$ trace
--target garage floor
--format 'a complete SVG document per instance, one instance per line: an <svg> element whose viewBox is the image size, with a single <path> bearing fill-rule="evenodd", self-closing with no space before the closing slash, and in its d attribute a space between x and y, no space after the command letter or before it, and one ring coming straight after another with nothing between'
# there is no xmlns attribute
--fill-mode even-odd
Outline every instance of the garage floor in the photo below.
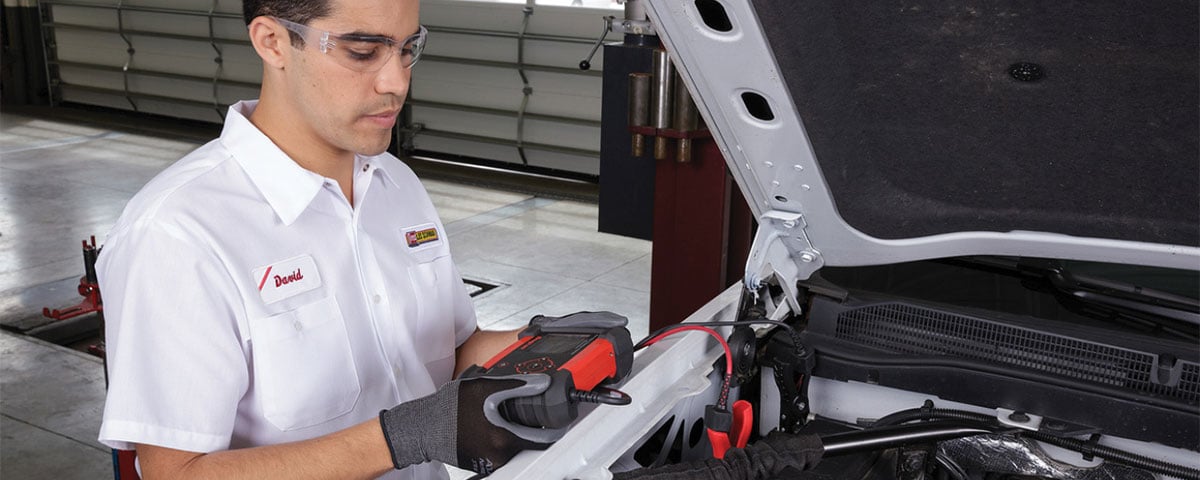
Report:
<svg viewBox="0 0 1200 480"><path fill-rule="evenodd" d="M98 479L112 476L110 451L96 440L103 406L104 374L100 360L88 354L9 331L37 320L42 307L63 308L79 302L75 287L83 271L79 241L95 234L99 243L130 197L159 171L203 142L179 136L111 129L92 123L56 121L45 115L0 113L0 324L10 325L0 338L0 478ZM597 205L546 198L427 179L426 186L446 226L458 267L467 280L497 286L474 297L480 326L486 329L514 328L525 324L533 314L562 314L582 310L610 310L629 317L635 340L648 333L650 242L596 232Z"/></svg>

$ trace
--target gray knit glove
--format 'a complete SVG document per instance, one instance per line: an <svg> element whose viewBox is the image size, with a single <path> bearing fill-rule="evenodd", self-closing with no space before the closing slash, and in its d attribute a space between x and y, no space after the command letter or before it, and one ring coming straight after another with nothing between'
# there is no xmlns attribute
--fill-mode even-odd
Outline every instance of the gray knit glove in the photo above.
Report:
<svg viewBox="0 0 1200 480"><path fill-rule="evenodd" d="M434 460L486 475L501 467L520 451L531 449L544 449L561 437L565 430L537 429L514 424L502 418L496 407L506 399L542 394L550 385L550 377L543 374L524 374L502 377L482 377L456 380L445 385L434 394L401 404L380 414L380 423L397 469Z"/></svg>

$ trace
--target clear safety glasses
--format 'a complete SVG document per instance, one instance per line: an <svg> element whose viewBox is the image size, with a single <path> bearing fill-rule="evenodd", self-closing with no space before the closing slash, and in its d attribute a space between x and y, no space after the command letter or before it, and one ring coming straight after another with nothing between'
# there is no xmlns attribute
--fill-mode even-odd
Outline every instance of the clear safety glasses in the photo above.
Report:
<svg viewBox="0 0 1200 480"><path fill-rule="evenodd" d="M275 17L271 17L290 31L300 35L308 45L314 38L321 52L327 54L339 64L352 70L363 72L373 72L381 69L398 50L402 67L409 68L417 62L425 45L428 32L424 26L419 26L419 32L400 41L385 36L353 34L336 34Z"/></svg>

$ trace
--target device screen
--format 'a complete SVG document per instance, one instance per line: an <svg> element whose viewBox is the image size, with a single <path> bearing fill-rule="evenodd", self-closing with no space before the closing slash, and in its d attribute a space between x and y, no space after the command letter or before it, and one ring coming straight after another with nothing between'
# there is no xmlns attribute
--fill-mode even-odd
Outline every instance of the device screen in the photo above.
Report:
<svg viewBox="0 0 1200 480"><path fill-rule="evenodd" d="M554 335L542 337L531 345L526 351L537 354L547 354L567 352L573 354L590 343L597 336L593 335L575 335L558 334Z"/></svg>

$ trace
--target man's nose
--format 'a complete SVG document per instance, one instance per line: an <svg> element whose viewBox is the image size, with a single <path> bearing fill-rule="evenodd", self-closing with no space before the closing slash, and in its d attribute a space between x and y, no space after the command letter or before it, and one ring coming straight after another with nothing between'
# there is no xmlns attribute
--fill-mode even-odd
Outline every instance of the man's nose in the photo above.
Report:
<svg viewBox="0 0 1200 480"><path fill-rule="evenodd" d="M395 95L402 98L406 96L411 80L411 68L405 66L401 55L394 54L387 61L378 73L376 80L376 89L378 93Z"/></svg>

